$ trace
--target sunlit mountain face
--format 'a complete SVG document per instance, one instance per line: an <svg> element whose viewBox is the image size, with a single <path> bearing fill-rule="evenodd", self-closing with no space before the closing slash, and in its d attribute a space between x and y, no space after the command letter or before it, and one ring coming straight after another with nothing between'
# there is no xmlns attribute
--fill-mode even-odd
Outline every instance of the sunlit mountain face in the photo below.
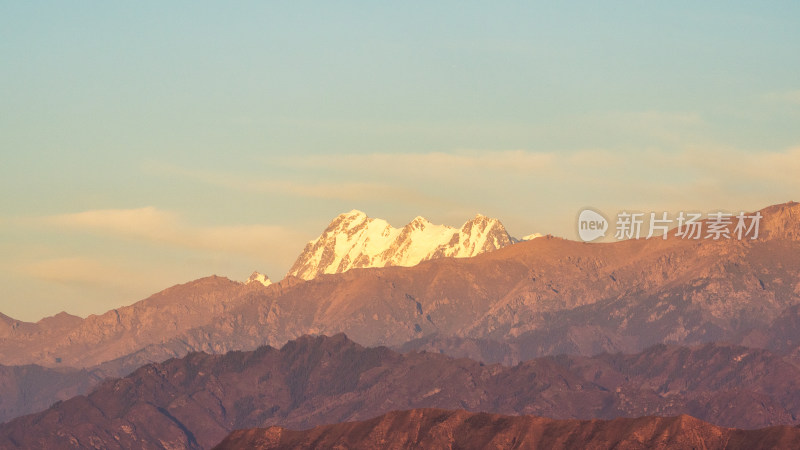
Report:
<svg viewBox="0 0 800 450"><path fill-rule="evenodd" d="M394 228L384 220L370 218L363 212L355 210L338 216L330 224L319 238L308 243L289 271L289 275L305 279L310 279L322 274L339 273L355 268L394 266L413 266L430 259L445 257L465 258L511 245L516 240L509 235L500 221L479 215L468 221L459 229L453 227L433 224L419 215L403 228Z"/></svg>
<svg viewBox="0 0 800 450"><path fill-rule="evenodd" d="M310 448L799 449L800 403L800 184L800 2L655 3L523 2L443 2L398 2L73 3L0 2L0 449L193 449Z"/></svg>

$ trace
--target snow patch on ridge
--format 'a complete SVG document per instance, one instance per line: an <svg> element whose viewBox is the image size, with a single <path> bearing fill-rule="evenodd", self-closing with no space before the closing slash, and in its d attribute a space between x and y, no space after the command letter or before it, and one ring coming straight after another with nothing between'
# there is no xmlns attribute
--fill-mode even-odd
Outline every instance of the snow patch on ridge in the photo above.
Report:
<svg viewBox="0 0 800 450"><path fill-rule="evenodd" d="M256 271L254 271L246 281L245 284L249 284L254 282L258 282L265 286L271 285L272 283L269 277Z"/></svg>

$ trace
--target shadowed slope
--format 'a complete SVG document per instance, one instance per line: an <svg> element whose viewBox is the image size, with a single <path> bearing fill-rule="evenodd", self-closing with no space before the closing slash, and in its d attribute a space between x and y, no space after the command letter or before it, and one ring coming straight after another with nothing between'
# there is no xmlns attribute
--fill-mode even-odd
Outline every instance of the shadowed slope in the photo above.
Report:
<svg viewBox="0 0 800 450"><path fill-rule="evenodd" d="M512 414L528 414L562 419L657 415L670 416L688 413L720 425L750 427L795 423L800 413L800 369L768 351L715 345L692 348L657 346L642 354L587 357L546 357L507 367L428 353L399 354L386 348L363 348L341 335L330 337L303 337L279 349L265 347L252 352L232 352L225 355L190 354L184 358L144 366L126 378L106 381L90 394L60 402L43 412L19 418L0 426L0 447L54 448L72 441L75 445L117 448L172 446L180 448L209 448L234 429L278 425L291 428L305 428L321 424L367 419L393 410L433 407Z"/></svg>

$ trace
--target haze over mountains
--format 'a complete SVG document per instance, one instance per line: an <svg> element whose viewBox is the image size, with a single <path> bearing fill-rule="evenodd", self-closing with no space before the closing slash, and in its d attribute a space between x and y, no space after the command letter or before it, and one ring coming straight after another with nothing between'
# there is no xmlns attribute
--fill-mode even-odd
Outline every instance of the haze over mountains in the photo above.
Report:
<svg viewBox="0 0 800 450"><path fill-rule="evenodd" d="M285 365L272 348L223 356L194 355L136 371L129 382L153 389L166 389L163 398L148 397L143 390L115 390L102 386L90 395L91 403L77 399L63 402L39 418L21 418L2 427L10 442L26 442L25 434L47 442L76 428L75 439L100 439L102 443L155 442L167 435L175 445L208 448L234 428L273 425L296 427L371 417L396 409L438 407L564 418L609 418L631 416L690 414L718 425L753 428L776 424L796 424L800 413L796 369L800 347L800 204L790 203L765 208L758 240L660 238L591 245L547 236L515 244L496 220L478 216L459 230L447 230L415 220L406 227L413 242L440 242L419 237L451 233L452 249L481 249L476 256L448 258L440 243L430 258L408 268L399 265L414 252L405 244L375 253L369 245L376 221L356 212L339 216L301 259L312 279L288 276L276 284L257 272L245 283L213 276L172 287L135 304L83 319L63 313L31 324L0 315L0 364L15 366L35 364L59 370L9 368L0 387L0 411L5 419L33 411L20 402L19 373L45 373L39 379L54 386L28 404L38 409L70 395L88 392L105 376L124 375L142 365L201 351L213 354L254 349L266 344L277 348L305 334L344 334L363 346L387 345L403 351L428 350L428 355L399 355L386 349L362 349L341 336L333 340L345 351L307 349L311 366L279 376L268 388L241 374L262 377ZM306 397L296 397L290 380L306 377L320 363L319 351L329 355L328 366L357 371L321 374L320 389L338 378L359 382L357 391L309 391ZM362 357L393 373L412 373L404 364L427 364L437 377L427 378L416 372L407 380L389 380L360 367ZM185 375L197 369L190 394L164 377L176 370ZM274 397L241 400L239 384L249 383ZM239 367L227 376L229 388L214 398L203 398L231 367ZM283 403L273 396L290 391L288 407L252 418ZM185 433L196 418L210 437ZM194 417L188 410L214 410L215 404L228 412ZM331 260L321 258L327 248L347 250ZM387 267L354 267L357 259ZM407 242L400 231L389 243ZM255 355L274 355L263 365ZM499 361L513 368L480 364ZM452 360L438 353L474 359ZM395 399L386 392L396 389L402 396ZM208 369L185 368L197 362ZM144 419L154 426L135 424Z"/></svg>

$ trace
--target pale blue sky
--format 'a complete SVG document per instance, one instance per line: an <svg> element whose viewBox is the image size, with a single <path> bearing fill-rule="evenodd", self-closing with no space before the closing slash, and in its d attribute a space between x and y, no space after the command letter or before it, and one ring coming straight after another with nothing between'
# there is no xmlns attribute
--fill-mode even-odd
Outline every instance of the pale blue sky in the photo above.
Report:
<svg viewBox="0 0 800 450"><path fill-rule="evenodd" d="M400 226L419 214L439 223L459 225L477 212L500 218L514 236L538 232L574 237L574 221L579 208L661 210L753 209L794 199L800 187L800 2L703 2L490 2L241 2L234 5L215 2L1 2L0 7L0 291L0 312L30 321L63 310L82 315L130 303L170 285L214 273L241 280L256 268L280 280L306 241L315 237L335 214L356 208Z"/></svg>

